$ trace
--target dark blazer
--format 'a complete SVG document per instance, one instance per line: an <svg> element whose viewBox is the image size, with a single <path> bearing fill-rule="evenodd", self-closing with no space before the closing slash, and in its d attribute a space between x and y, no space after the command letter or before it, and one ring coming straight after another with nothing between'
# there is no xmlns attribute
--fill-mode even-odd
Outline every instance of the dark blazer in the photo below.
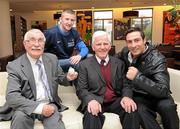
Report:
<svg viewBox="0 0 180 129"><path fill-rule="evenodd" d="M7 104L14 110L19 110L23 112L28 115L30 115L40 103L36 101L36 90L35 81L31 65L28 59L26 54L25 54L20 57L7 65L8 79L6 98ZM63 107L60 103L62 102L58 96L58 92L57 94L58 88L58 84L61 83L68 84L68 82L61 68L58 67L58 61L56 56L52 54L43 54L42 58L44 65L46 73L50 88L50 91L53 98L54 102L61 111Z"/></svg>
<svg viewBox="0 0 180 129"><path fill-rule="evenodd" d="M101 69L99 64L95 57L96 56L92 56L80 62L80 66L78 78L78 86L76 87L77 91L77 94L82 103L78 109L78 110L83 111L89 102L90 101L94 99L98 101L98 102L102 104L103 102L105 91L105 85L106 87L105 81L101 72ZM124 66L123 62L119 59L110 56L111 68L111 74L112 86L118 98L119 97L123 96L127 96L131 97L132 96L132 92L130 87L126 87L126 85L123 85L124 77Z"/></svg>

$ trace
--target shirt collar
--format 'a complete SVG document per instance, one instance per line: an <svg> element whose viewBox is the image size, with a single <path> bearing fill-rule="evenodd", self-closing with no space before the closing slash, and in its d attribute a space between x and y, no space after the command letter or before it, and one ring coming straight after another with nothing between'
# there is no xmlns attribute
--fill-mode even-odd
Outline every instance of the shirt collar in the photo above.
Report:
<svg viewBox="0 0 180 129"><path fill-rule="evenodd" d="M106 66L108 64L109 60L109 55L104 59L105 61L104 65ZM100 64L101 60L98 56L95 55L96 58L99 64Z"/></svg>
<svg viewBox="0 0 180 129"><path fill-rule="evenodd" d="M31 64L36 64L37 60L38 59L33 58L27 53L26 52L27 57L29 60ZM42 56L40 56L39 60L42 61Z"/></svg>

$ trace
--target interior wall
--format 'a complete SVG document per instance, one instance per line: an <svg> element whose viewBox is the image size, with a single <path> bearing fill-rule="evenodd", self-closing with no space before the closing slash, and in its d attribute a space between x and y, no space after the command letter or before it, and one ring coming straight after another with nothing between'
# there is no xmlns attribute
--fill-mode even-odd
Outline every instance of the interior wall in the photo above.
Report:
<svg viewBox="0 0 180 129"><path fill-rule="evenodd" d="M155 6L151 7L145 7L148 8L152 8L153 10L153 15L152 32L152 43L154 44L158 44L162 43L163 31L163 11L166 11L172 8L172 6ZM123 11L132 10L132 8L119 8L117 9L113 9L113 17L116 18L122 18ZM126 47L126 44L124 40L114 40L113 44L116 46L116 52L122 51L121 50L125 45ZM136 7L137 9L141 9L143 7Z"/></svg>
<svg viewBox="0 0 180 129"><path fill-rule="evenodd" d="M163 29L163 11L164 11L168 10L172 8L172 6L154 6L150 7L145 7L148 8L153 8L153 17L152 40L153 43L162 43ZM58 11L35 11L37 12L27 13L21 13L17 14L20 15L26 19L27 21L28 29L32 28L31 27L31 21L36 20L46 20L47 22L47 28L54 27L52 26L56 25L57 21L53 19L53 14L57 12ZM117 8L113 9L105 9L108 10L113 10L113 18L122 18L122 15L123 11L132 10L132 8ZM116 46L116 52L120 51L125 45L126 45L124 40L114 40L112 44ZM143 7L135 7L139 9ZM97 10L99 9L94 9Z"/></svg>
<svg viewBox="0 0 180 129"><path fill-rule="evenodd" d="M123 18L123 11L133 10L131 9L133 8L116 8L118 9L113 9L113 17L114 19L118 19ZM126 46L126 44L125 40L113 40L113 45L115 45L115 49L116 53L121 51L122 48ZM114 36L113 37L114 39Z"/></svg>
<svg viewBox="0 0 180 129"><path fill-rule="evenodd" d="M166 11L172 8L172 6L156 6L158 7L153 7L153 21L152 36L152 40L154 44L158 44L162 43L163 35L163 11Z"/></svg>
<svg viewBox="0 0 180 129"><path fill-rule="evenodd" d="M13 54L12 46L11 31L10 20L9 5L9 1L5 0L1 0L0 3L0 10L1 8L0 15L1 18L0 23L0 33L1 31L0 38L0 57L3 57L8 56Z"/></svg>
<svg viewBox="0 0 180 129"><path fill-rule="evenodd" d="M54 26L55 24L56 26L57 21L53 19L53 14L57 13L55 12L57 11L34 11L36 12L28 13L17 13L13 15L19 15L26 19L27 23L27 30L31 29L31 22L34 21L47 21L47 28L50 28Z"/></svg>

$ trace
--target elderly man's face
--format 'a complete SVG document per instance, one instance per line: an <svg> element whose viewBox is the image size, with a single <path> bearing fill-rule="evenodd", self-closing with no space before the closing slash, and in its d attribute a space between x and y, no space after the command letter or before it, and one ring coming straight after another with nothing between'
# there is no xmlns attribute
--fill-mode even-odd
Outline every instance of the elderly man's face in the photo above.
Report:
<svg viewBox="0 0 180 129"><path fill-rule="evenodd" d="M106 35L101 35L103 36L96 37L93 44L92 43L92 48L98 58L99 57L101 59L105 59L107 57L108 53L109 52L111 48L111 44L109 43L108 36Z"/></svg>
<svg viewBox="0 0 180 129"><path fill-rule="evenodd" d="M33 33L29 34L28 38L25 42L24 40L24 46L28 54L33 58L37 59L43 54L45 42L43 36L43 34L41 33Z"/></svg>

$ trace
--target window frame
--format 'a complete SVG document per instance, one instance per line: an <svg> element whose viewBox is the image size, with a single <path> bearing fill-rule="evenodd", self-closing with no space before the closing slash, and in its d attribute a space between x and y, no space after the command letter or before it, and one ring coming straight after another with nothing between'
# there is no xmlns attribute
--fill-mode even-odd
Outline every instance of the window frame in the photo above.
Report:
<svg viewBox="0 0 180 129"><path fill-rule="evenodd" d="M136 8L136 9L133 9L134 11L139 11L139 10L148 10L148 9L151 9L152 10L152 16L150 17L148 16L146 17L146 16L140 17L139 16L137 18L131 18L131 24L130 25L132 27L132 21L133 19L141 19L141 29L144 31L144 26L143 26L144 24L143 24L143 21L144 19L149 18L151 19L151 38L149 39L149 42L151 42L152 43L152 32L153 30L152 29L153 28L153 8ZM145 34L145 35L147 35ZM148 39L147 40L148 41ZM144 32L145 33L145 32Z"/></svg>
<svg viewBox="0 0 180 129"><path fill-rule="evenodd" d="M97 29L100 30L104 30L105 29L105 25L104 25L106 20L111 20L112 25L111 28L111 33L110 31L111 35L111 38L110 36L112 45L113 43L113 10L96 10L98 11L93 11L93 33L95 30L95 21L98 20L103 21L101 22L102 24L102 29ZM112 18L104 18L100 19L102 18L98 19L100 18L96 19L95 16L95 12L108 12L108 11L112 12Z"/></svg>

